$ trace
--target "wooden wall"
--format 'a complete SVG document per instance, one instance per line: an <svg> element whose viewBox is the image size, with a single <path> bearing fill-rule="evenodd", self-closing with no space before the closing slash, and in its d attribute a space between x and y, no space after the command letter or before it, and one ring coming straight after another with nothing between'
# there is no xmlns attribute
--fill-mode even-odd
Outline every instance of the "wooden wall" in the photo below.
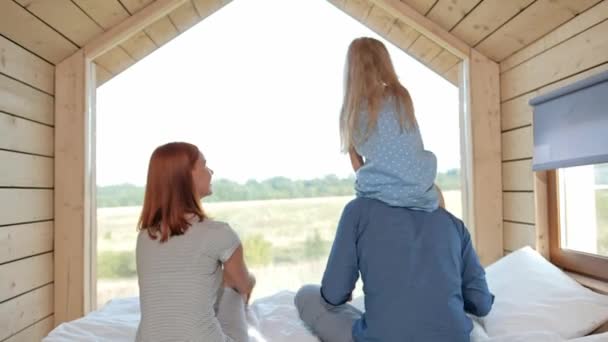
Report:
<svg viewBox="0 0 608 342"><path fill-rule="evenodd" d="M532 110L528 103L530 99L547 92L608 69L608 1L604 0L558 27L553 31L516 53L501 61L500 66L502 153L504 232L504 248L506 253L527 245L537 248L544 255L548 255L547 237L545 186L546 182L543 174L534 174L531 169L533 144L532 131Z"/></svg>
<svg viewBox="0 0 608 342"><path fill-rule="evenodd" d="M0 341L38 341L50 331L53 325L53 245L54 127L54 66L6 37L0 34L0 253Z"/></svg>

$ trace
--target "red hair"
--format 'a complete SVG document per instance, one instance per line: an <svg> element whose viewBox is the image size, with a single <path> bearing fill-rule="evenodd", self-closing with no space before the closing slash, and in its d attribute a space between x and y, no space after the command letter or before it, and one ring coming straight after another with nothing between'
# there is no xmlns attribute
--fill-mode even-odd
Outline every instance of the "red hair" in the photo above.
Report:
<svg viewBox="0 0 608 342"><path fill-rule="evenodd" d="M138 230L147 230L150 238L156 240L160 234L160 242L166 242L171 236L184 234L191 225L187 215L195 215L201 222L205 217L199 199L195 196L192 171L201 154L196 146L188 143L176 142L160 146L154 151L150 159L144 201L141 215L138 224Z"/></svg>

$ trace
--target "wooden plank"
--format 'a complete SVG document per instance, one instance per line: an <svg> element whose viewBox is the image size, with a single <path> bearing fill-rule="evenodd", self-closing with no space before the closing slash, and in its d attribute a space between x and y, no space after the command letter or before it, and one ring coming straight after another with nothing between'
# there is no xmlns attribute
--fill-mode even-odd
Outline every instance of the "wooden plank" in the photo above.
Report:
<svg viewBox="0 0 608 342"><path fill-rule="evenodd" d="M603 1L575 17L563 25L550 32L545 36L501 62L501 73L507 71L524 62L532 58L574 36L607 19L608 17L608 1Z"/></svg>
<svg viewBox="0 0 608 342"><path fill-rule="evenodd" d="M387 39L405 52L407 52L410 46L417 40L420 35L420 33L410 26L399 20L396 20L388 33Z"/></svg>
<svg viewBox="0 0 608 342"><path fill-rule="evenodd" d="M535 216L536 229L535 232L535 249L544 257L549 260L550 258L550 245L549 222L549 218L550 212L549 207L548 176L546 171L534 172L534 194Z"/></svg>
<svg viewBox="0 0 608 342"><path fill-rule="evenodd" d="M608 63L606 63L594 68L567 78L551 84L547 85L542 88L507 101L502 103L501 107L502 117L502 129L505 130L532 124L532 108L529 104L529 100L540 95L594 75L608 70Z"/></svg>
<svg viewBox="0 0 608 342"><path fill-rule="evenodd" d="M43 189L0 189L0 208L2 208L0 219L0 225L9 225L30 222L48 220L53 219L53 190Z"/></svg>
<svg viewBox="0 0 608 342"><path fill-rule="evenodd" d="M52 96L14 80L4 75L0 75L0 111L8 113L36 121L52 125L54 121L54 115L53 108L54 100Z"/></svg>
<svg viewBox="0 0 608 342"><path fill-rule="evenodd" d="M499 78L499 66L476 51L472 49L469 68L470 102L470 121L472 152L472 172L475 176L472 181L472 186L475 239L475 246L482 264L487 265L501 258L503 254L502 181L501 176L501 164L500 117Z"/></svg>
<svg viewBox="0 0 608 342"><path fill-rule="evenodd" d="M344 0L344 4L342 10L357 20L362 22L372 8L372 3L367 0Z"/></svg>
<svg viewBox="0 0 608 342"><path fill-rule="evenodd" d="M443 49L442 47L426 37L421 35L410 47L408 50L408 54L420 61L424 64L429 64Z"/></svg>
<svg viewBox="0 0 608 342"><path fill-rule="evenodd" d="M522 160L502 163L502 168L503 190L508 191L534 191L534 174L532 170L532 162L531 158L526 160Z"/></svg>
<svg viewBox="0 0 608 342"><path fill-rule="evenodd" d="M54 326L54 316L52 315L39 321L7 339L5 342L25 342L40 341L49 334L52 330Z"/></svg>
<svg viewBox="0 0 608 342"><path fill-rule="evenodd" d="M415 9L418 12L423 15L426 15L433 6L437 1L438 0L401 0L401 1L406 3L411 7Z"/></svg>
<svg viewBox="0 0 608 342"><path fill-rule="evenodd" d="M451 83L456 86L459 86L460 81L459 79L460 75L461 63L459 63L455 65L442 75L445 79Z"/></svg>
<svg viewBox="0 0 608 342"><path fill-rule="evenodd" d="M514 251L526 246L534 248L536 247L536 230L534 225L508 222L504 222L504 249Z"/></svg>
<svg viewBox="0 0 608 342"><path fill-rule="evenodd" d="M524 9L535 0L511 0L507 1L501 0L485 0L461 21L451 32L458 37L471 46L475 46L481 41L513 17Z"/></svg>
<svg viewBox="0 0 608 342"><path fill-rule="evenodd" d="M0 265L0 302L20 295L33 289L49 283L53 281L53 252L43 254Z"/></svg>
<svg viewBox="0 0 608 342"><path fill-rule="evenodd" d="M84 51L81 50L58 65L56 69L56 105L57 119L55 129L56 136L55 161L55 228L54 232L55 270L55 313L56 324L62 323L84 316L91 308L92 297L89 292L91 277L91 226L94 215L91 204L93 182L88 171L92 168L95 157L88 148L94 138L91 131L83 128L94 126L94 113L88 112L95 109L88 105L93 101L94 85L91 81Z"/></svg>
<svg viewBox="0 0 608 342"><path fill-rule="evenodd" d="M0 227L0 263L4 263L18 259L24 258L31 255L53 251L53 221L46 221L44 222L32 223L28 224Z"/></svg>
<svg viewBox="0 0 608 342"><path fill-rule="evenodd" d="M156 0L119 0L131 14L134 14L147 6L155 1Z"/></svg>
<svg viewBox="0 0 608 342"><path fill-rule="evenodd" d="M56 64L77 50L77 46L69 41L19 5L11 0L0 0L0 31L6 37L16 42L30 51L50 62Z"/></svg>
<svg viewBox="0 0 608 342"><path fill-rule="evenodd" d="M95 63L96 77L96 81L97 87L99 87L109 80L114 76L111 73L101 66Z"/></svg>
<svg viewBox="0 0 608 342"><path fill-rule="evenodd" d="M435 71L440 74L442 74L446 72L458 64L461 60L456 56L446 50L443 50L431 61L429 66Z"/></svg>
<svg viewBox="0 0 608 342"><path fill-rule="evenodd" d="M53 312L53 292L54 288L53 284L50 284L0 304L0 341L11 336L46 317L50 316Z"/></svg>
<svg viewBox="0 0 608 342"><path fill-rule="evenodd" d="M365 21L365 25L383 37L387 37L389 31L393 26L396 19L390 14L383 9L373 5Z"/></svg>
<svg viewBox="0 0 608 342"><path fill-rule="evenodd" d="M49 188L53 186L53 168L54 166L52 158L12 152L0 150L0 165L2 165L2 177L0 177L0 186L7 187L42 187Z"/></svg>
<svg viewBox="0 0 608 342"><path fill-rule="evenodd" d="M45 0L15 0L30 12L57 31L81 47L94 37L103 32L102 28L77 6L71 0L55 0L51 1Z"/></svg>
<svg viewBox="0 0 608 342"><path fill-rule="evenodd" d="M220 9L224 6L231 2L231 0L192 0L199 17L204 19L214 13Z"/></svg>
<svg viewBox="0 0 608 342"><path fill-rule="evenodd" d="M608 283L597 279L592 278L579 274L570 272L566 272L566 274L575 280L582 285L592 290L601 294L608 295Z"/></svg>
<svg viewBox="0 0 608 342"><path fill-rule="evenodd" d="M47 126L12 116L4 114L0 112L0 149L38 154L48 156L53 156L54 152L54 135L52 127Z"/></svg>
<svg viewBox="0 0 608 342"><path fill-rule="evenodd" d="M546 84L557 81L598 65L608 62L608 41L606 37L608 30L608 20L556 46L502 74L501 79L501 99L506 100L539 88ZM580 51L585 53L571 53L574 51Z"/></svg>
<svg viewBox="0 0 608 342"><path fill-rule="evenodd" d="M123 48L118 46L95 59L94 62L101 66L112 74L114 75L118 75L136 62L131 56L129 56Z"/></svg>
<svg viewBox="0 0 608 342"><path fill-rule="evenodd" d="M534 192L503 192L503 214L505 220L522 223L535 224L535 213Z"/></svg>
<svg viewBox="0 0 608 342"><path fill-rule="evenodd" d="M457 23L469 13L482 0L463 0L459 1L449 0L439 0L426 16L431 20L446 30L451 31Z"/></svg>
<svg viewBox="0 0 608 342"><path fill-rule="evenodd" d="M135 14L91 41L84 47L85 55L88 59L93 60L112 49L119 44L130 38L134 34L142 30L182 5L189 0L157 0Z"/></svg>
<svg viewBox="0 0 608 342"><path fill-rule="evenodd" d="M374 4L384 9L425 36L460 58L469 58L470 47L460 39L446 31L437 24L422 15L408 5L398 0L369 0Z"/></svg>
<svg viewBox="0 0 608 342"><path fill-rule="evenodd" d="M157 49L157 47L155 44L145 32L142 31L137 33L132 37L120 44L128 54L130 56L136 60L140 60L142 59Z"/></svg>
<svg viewBox="0 0 608 342"><path fill-rule="evenodd" d="M502 133L502 157L503 161L507 161L517 159L532 158L533 142L532 127L529 126L518 129Z"/></svg>
<svg viewBox="0 0 608 342"><path fill-rule="evenodd" d="M149 26L144 30L148 35L154 42L159 47L165 44L178 35L179 33L174 25L171 21L168 16L167 16L160 19Z"/></svg>
<svg viewBox="0 0 608 342"><path fill-rule="evenodd" d="M596 3L601 0L579 0L575 1L567 0L538 0L481 42L477 47L482 53L496 61L501 61L543 36L574 17Z"/></svg>
<svg viewBox="0 0 608 342"><path fill-rule="evenodd" d="M0 72L50 94L54 94L54 66L5 38L0 35Z"/></svg>
<svg viewBox="0 0 608 342"><path fill-rule="evenodd" d="M72 0L76 4L94 20L105 30L107 30L113 27L128 18L130 15L120 3L118 0L106 0L102 1L96 0Z"/></svg>
<svg viewBox="0 0 608 342"><path fill-rule="evenodd" d="M195 25L201 20L195 8L191 1L187 1L182 5L174 10L169 15L172 21L180 32L184 32Z"/></svg>

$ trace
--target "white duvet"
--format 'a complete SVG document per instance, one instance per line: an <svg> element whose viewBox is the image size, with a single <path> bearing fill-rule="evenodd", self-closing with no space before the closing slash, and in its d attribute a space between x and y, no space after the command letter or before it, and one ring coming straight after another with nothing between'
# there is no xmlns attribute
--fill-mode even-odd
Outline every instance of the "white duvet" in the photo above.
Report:
<svg viewBox="0 0 608 342"><path fill-rule="evenodd" d="M42 342L59 342L74 341L85 342L92 341L133 342L139 319L139 305L138 298L114 299L100 310L90 313L85 317L59 326L46 337ZM293 304L294 292L284 291L275 295L258 300L249 307L250 335L252 341L259 342L271 341L275 342L318 342L319 340L310 333L298 317L297 311ZM471 336L471 342L561 342L565 341L556 334L544 331L515 335L510 335L492 338L488 338L480 325L475 324L475 328ZM595 342L608 341L608 333L569 340L573 342ZM362 306L362 300L355 300L353 305Z"/></svg>

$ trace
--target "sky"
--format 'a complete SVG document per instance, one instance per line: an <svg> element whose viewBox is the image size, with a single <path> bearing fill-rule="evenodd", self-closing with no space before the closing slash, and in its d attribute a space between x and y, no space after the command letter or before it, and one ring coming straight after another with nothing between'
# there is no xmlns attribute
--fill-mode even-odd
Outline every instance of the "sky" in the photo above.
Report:
<svg viewBox="0 0 608 342"><path fill-rule="evenodd" d="M348 157L340 153L338 119L342 99L344 62L347 48L352 40L361 36L375 37L385 42L402 83L412 95L425 147L437 154L439 171L460 167L458 89L366 27L342 12L325 0L235 0L229 4L100 87L97 92L97 185L130 183L144 185L150 155L157 146L173 141L186 141L197 145L205 155L209 166L216 172L214 177L244 182L250 179L261 180L276 176L283 176L295 179L310 179L332 174L342 177L353 174Z"/></svg>

